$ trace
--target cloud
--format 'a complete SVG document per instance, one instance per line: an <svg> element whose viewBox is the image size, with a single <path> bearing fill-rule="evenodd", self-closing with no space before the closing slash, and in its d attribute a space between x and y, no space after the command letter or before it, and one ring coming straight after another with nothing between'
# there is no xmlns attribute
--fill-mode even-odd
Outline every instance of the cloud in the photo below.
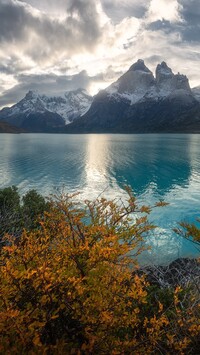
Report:
<svg viewBox="0 0 200 355"><path fill-rule="evenodd" d="M170 21L169 21L162 19L163 20L158 20L150 23L147 27L147 29L154 31L158 31L161 30L165 32L165 33L169 33L174 31L175 28L174 25L171 24Z"/></svg>
<svg viewBox="0 0 200 355"><path fill-rule="evenodd" d="M14 103L22 99L29 90L35 90L42 94L53 95L57 94L57 95L61 94L66 91L76 89L77 87L77 83L82 87L86 89L88 88L90 81L89 77L85 71L83 71L73 76L70 76L47 74L26 75L22 74L17 77L18 81L17 85L16 85L8 90L5 90L0 97L0 106L9 105Z"/></svg>
<svg viewBox="0 0 200 355"><path fill-rule="evenodd" d="M132 17L142 18L146 11L151 0L101 0L101 4L106 15L111 18L114 23L118 23L126 17ZM28 0L21 0L22 2L27 3L40 10L54 14L62 13L67 9L69 1L67 0ZM85 5L89 4L85 0Z"/></svg>
<svg viewBox="0 0 200 355"><path fill-rule="evenodd" d="M159 20L163 20L163 19L171 22L175 22L180 21L179 5L177 1L178 0L151 0L147 15L148 20L152 22Z"/></svg>
<svg viewBox="0 0 200 355"><path fill-rule="evenodd" d="M150 5L150 0L139 0L141 1L135 0L114 0L116 1L110 0L102 0L102 5L105 12L112 20L114 23L118 23L124 19L124 18L129 17L143 18L148 8L149 3Z"/></svg>
<svg viewBox="0 0 200 355"><path fill-rule="evenodd" d="M166 34L178 32L179 33L181 45L185 42L193 42L194 46L196 43L200 43L200 4L199 0L160 0L160 6L156 8L157 0L152 0L151 5L149 9L148 14L149 29L154 31L163 30Z"/></svg>
<svg viewBox="0 0 200 355"><path fill-rule="evenodd" d="M36 90L41 94L45 94L51 96L57 96L62 95L65 91L75 90L78 88L82 88L88 91L92 95L97 93L103 87L107 86L123 74L123 71L117 70L113 65L109 65L105 70L94 75L89 75L87 71L83 70L74 75L38 74L24 75L26 74L19 74L13 78L12 86L9 89L5 90L2 89L2 93L0 96L0 107L9 106L17 102L22 99L29 90ZM1 87L1 81L0 83L0 89Z"/></svg>
<svg viewBox="0 0 200 355"><path fill-rule="evenodd" d="M66 12L68 0L41 0L18 0L23 3L28 4L37 9L46 13L49 13L53 15L63 14L63 12Z"/></svg>
<svg viewBox="0 0 200 355"><path fill-rule="evenodd" d="M185 41L196 43L200 43L200 4L199 0L192 0L188 1L184 0L178 0L180 7L180 13L184 22L184 26L182 29L182 40Z"/></svg>
<svg viewBox="0 0 200 355"><path fill-rule="evenodd" d="M107 80L108 82L121 73L115 73L115 72L112 66L109 66L103 73L99 73L94 76L89 76L87 72L84 70L74 75L66 75L44 74L37 74L27 75L21 74L17 76L15 83L12 87L7 90L4 90L0 96L0 107L2 106L10 105L22 99L29 90L37 90L40 94L44 94L52 96L56 95L57 96L62 95L64 92L77 89L78 88L83 88L89 91L91 87L100 87L102 81Z"/></svg>
<svg viewBox="0 0 200 355"><path fill-rule="evenodd" d="M189 0L191 1L185 0L178 0L179 5L180 3L180 8L181 14L184 18L186 21L190 22L195 19L197 22L195 23L199 23L199 21L197 21L197 19L200 15L200 4L199 0Z"/></svg>
<svg viewBox="0 0 200 355"><path fill-rule="evenodd" d="M0 90L2 94L0 98L1 104L10 104L22 98L29 89L36 89L42 93L56 94L82 86L94 93L100 88L105 87L115 80L124 72L139 58L144 59L149 67L153 72L158 62L165 60L175 72L179 71L189 76L192 81L192 87L200 82L199 66L200 40L200 0L82 0L0 0Z"/></svg>
<svg viewBox="0 0 200 355"><path fill-rule="evenodd" d="M26 24L30 21L31 17L28 10L22 5L10 0L6 1L4 0L0 0L0 42L2 43L6 42L7 43L14 41L18 39L25 39L26 34L25 27L26 29Z"/></svg>
<svg viewBox="0 0 200 355"><path fill-rule="evenodd" d="M21 53L27 55L36 62L40 62L42 58L47 60L55 55L64 54L69 56L80 51L92 51L95 47L101 36L101 31L98 12L94 0L89 0L86 2L83 0L75 0L68 2L68 7L66 10L65 17L52 18L46 14L35 9L26 3L15 0L0 0L0 43L15 49L16 51L20 49Z"/></svg>

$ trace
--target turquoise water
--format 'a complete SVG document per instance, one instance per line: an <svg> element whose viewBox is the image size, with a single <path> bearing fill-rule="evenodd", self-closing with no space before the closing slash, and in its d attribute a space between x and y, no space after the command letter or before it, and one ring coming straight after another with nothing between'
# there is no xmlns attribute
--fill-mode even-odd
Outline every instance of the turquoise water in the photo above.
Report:
<svg viewBox="0 0 200 355"><path fill-rule="evenodd" d="M28 189L35 188L44 195L63 189L68 192L80 191L79 200L87 198L92 199L101 195L110 198L125 199L126 195L123 189L124 184L131 185L140 202L151 204L163 198L170 206L152 211L151 220L159 227L150 240L153 249L145 255L145 260L161 263L183 256L193 256L199 254L194 245L189 242L177 237L172 230L177 225L177 221L185 220L191 222L200 215L200 135L195 134L180 135L176 134L116 135L106 134L94 135L19 134L21 135L0 134L0 188L16 184L22 194Z"/></svg>

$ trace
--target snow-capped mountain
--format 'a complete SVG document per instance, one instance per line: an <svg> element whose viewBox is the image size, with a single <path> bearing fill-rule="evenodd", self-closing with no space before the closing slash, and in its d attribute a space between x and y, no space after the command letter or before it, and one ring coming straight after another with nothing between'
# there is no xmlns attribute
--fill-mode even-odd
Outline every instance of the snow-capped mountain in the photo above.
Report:
<svg viewBox="0 0 200 355"><path fill-rule="evenodd" d="M19 127L23 127L27 129L34 129L34 119L35 121L35 128L40 130L44 129L44 125L49 130L50 128L61 127L69 123L86 113L90 106L92 101L92 97L88 95L86 91L82 89L77 89L79 90L65 92L62 96L51 96L41 95L35 91L29 91L23 99L16 104L9 108L5 108L0 111L0 119L10 123ZM42 127L37 127L40 126L40 120L43 121Z"/></svg>
<svg viewBox="0 0 200 355"><path fill-rule="evenodd" d="M56 96L52 97L48 97L44 95L40 96L40 100L42 101L44 106L48 111L53 112L58 114L63 118L65 119L65 123L68 124L78 117L79 117L86 113L90 106L92 101L92 97L84 90L82 89L78 89L74 91L69 91L64 93L63 96L56 97Z"/></svg>
<svg viewBox="0 0 200 355"><path fill-rule="evenodd" d="M109 86L105 91L111 96L117 96L120 98L124 98L129 100L132 105L140 101L144 101L148 99L159 100L160 98L164 98L170 95L179 95L188 93L191 94L191 91L187 77L184 75L178 74L174 74L164 61L160 64L157 65L156 72L156 76L154 77L153 73L146 67L143 60L139 59L136 63L132 65L128 71L123 75L114 83Z"/></svg>
<svg viewBox="0 0 200 355"><path fill-rule="evenodd" d="M185 75L178 74L174 74L164 61L156 66L155 75L147 68L143 60L140 59L132 65L126 73L122 75L119 79L104 90L101 90L94 98L91 106L87 113L75 122L66 127L66 132L124 132L128 133L141 132L191 132L196 131L200 132L200 104L190 87L188 79Z"/></svg>
<svg viewBox="0 0 200 355"><path fill-rule="evenodd" d="M100 132L133 133L138 132L142 133L149 132L200 132L200 86L191 90L188 79L185 75L178 74L174 74L164 61L156 66L155 76L146 66L143 60L140 59L130 67L128 71L124 74L115 82L100 92L93 98L81 89L64 93L62 96L48 96L39 94L30 90L22 100L10 108L5 108L0 111L0 119L14 126L22 128L31 132L66 132L70 133L91 132L97 133Z"/></svg>
<svg viewBox="0 0 200 355"><path fill-rule="evenodd" d="M114 96L119 99L123 98L129 100L131 104L135 103L145 96L145 95L149 93L154 92L155 86L155 81L154 77L152 73L145 65L143 60L139 60L134 64L133 64L127 72L123 75L114 83L109 86L105 91L110 97Z"/></svg>

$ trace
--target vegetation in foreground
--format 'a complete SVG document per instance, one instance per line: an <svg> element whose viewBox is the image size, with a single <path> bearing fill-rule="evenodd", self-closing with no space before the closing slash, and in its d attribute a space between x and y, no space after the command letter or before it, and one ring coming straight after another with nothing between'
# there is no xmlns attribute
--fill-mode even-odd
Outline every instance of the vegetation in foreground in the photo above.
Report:
<svg viewBox="0 0 200 355"><path fill-rule="evenodd" d="M200 327L199 286L193 278L189 278L182 288L179 283L166 287L151 282L137 264L137 257L144 249L144 239L154 227L149 223L147 218L152 209L147 206L138 206L136 199L128 189L127 205L119 204L102 198L94 202L86 201L84 207L75 202L74 196L62 196L47 203L35 190L30 192L20 201L17 189L13 187L0 191L0 207L2 244L0 260L1 266L0 333L0 354L197 354L199 350ZM199 244L199 229L184 224L187 237L193 234ZM155 207L163 204L158 203Z"/></svg>

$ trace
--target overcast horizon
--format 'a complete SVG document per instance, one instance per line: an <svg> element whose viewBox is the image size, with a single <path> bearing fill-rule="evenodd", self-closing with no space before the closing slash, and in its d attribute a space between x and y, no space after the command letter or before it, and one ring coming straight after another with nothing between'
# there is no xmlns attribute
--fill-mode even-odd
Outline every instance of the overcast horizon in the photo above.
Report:
<svg viewBox="0 0 200 355"><path fill-rule="evenodd" d="M33 90L50 95L59 95L65 91L83 88L93 95L113 82L121 75L140 57L154 74L157 63L165 61L174 73L180 72L188 77L192 88L200 84L200 0L70 0L0 0L0 107L12 105L24 97L28 90Z"/></svg>

